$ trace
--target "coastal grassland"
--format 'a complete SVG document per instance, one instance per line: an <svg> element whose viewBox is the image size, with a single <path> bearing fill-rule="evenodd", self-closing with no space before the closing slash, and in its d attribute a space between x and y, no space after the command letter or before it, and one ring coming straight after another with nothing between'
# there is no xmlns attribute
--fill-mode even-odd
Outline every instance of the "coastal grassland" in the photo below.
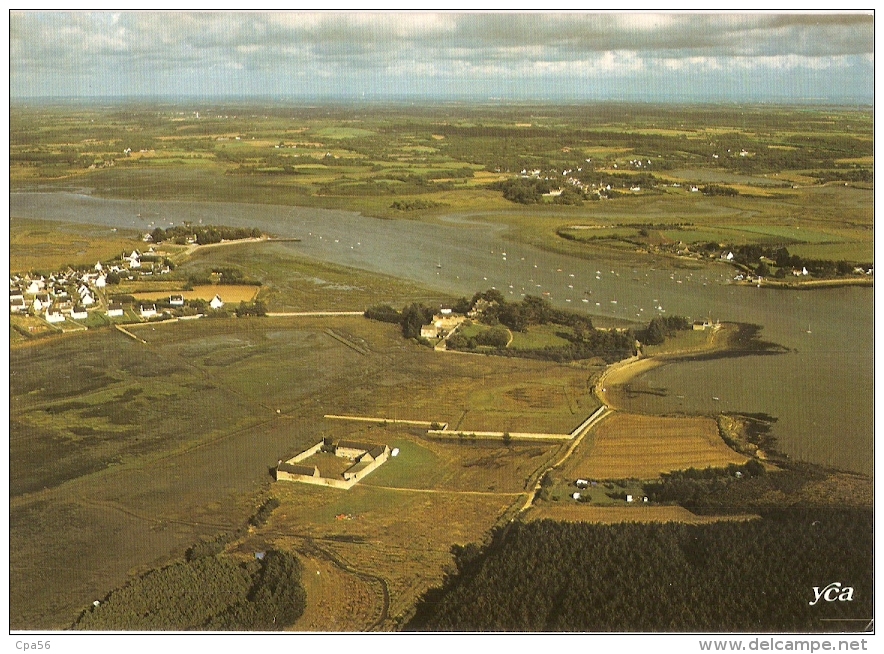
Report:
<svg viewBox="0 0 884 654"><path fill-rule="evenodd" d="M94 266L97 261L104 261L118 256L123 252L140 246L138 235L124 230L115 232L105 227L25 219L10 216L9 225L9 240L10 272L38 271L47 273L71 266Z"/></svg>
<svg viewBox="0 0 884 654"><path fill-rule="evenodd" d="M441 353L403 340L397 327L356 317L219 319L137 326L140 343L113 330L101 329L11 347L10 354L10 455L11 627L65 629L88 604L137 575L175 560L195 541L237 527L254 511L255 497L269 490L273 465L324 438L370 438L372 430L322 418L328 412L445 421L465 429L568 432L597 406L588 383L595 369L520 360ZM317 515L389 509L372 528L372 544L334 543L343 557L355 565L364 556L393 580L400 612L432 581L440 579L452 544L477 539L519 497L526 479L545 463L549 446L435 442L407 430L392 433L403 453L377 470L362 490L315 489L293 484L290 492L309 494L295 501L298 511L311 513L312 493L324 493L338 503ZM327 328L362 349L362 354L326 333ZM450 532L427 531L429 525L450 524ZM416 579L409 571L426 567L427 574ZM280 536L300 532L295 521ZM54 571L52 584L44 583L47 571Z"/></svg>
<svg viewBox="0 0 884 654"><path fill-rule="evenodd" d="M358 484L348 491L297 484L277 483L272 490L282 503L265 526L255 534L279 548L299 551L309 537L312 545L330 552L353 571L381 578L389 593L388 617L381 629L390 629L407 613L421 594L441 581L452 562L451 546L484 539L490 527L515 503L512 494L470 494L462 492L401 490ZM338 628L346 631L364 629L367 625L339 623ZM338 577L328 582L348 584L348 577ZM345 586L336 590L335 594L344 596ZM388 463L372 474L379 474Z"/></svg>
<svg viewBox="0 0 884 654"><path fill-rule="evenodd" d="M592 434L580 444L562 468L561 475L569 480L580 478L593 479L656 478L660 473L689 468L723 467L731 463L744 464L748 459L730 449L721 439L715 419L700 417L677 417L647 416L617 412L605 419Z"/></svg>

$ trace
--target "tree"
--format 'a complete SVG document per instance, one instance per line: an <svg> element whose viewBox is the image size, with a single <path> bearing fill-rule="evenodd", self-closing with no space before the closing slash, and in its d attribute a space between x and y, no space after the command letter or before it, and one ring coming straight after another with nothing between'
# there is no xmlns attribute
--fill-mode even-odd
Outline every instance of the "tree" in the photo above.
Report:
<svg viewBox="0 0 884 654"><path fill-rule="evenodd" d="M770 275L770 270L767 264L762 260L756 268L756 273L758 276L765 277Z"/></svg>

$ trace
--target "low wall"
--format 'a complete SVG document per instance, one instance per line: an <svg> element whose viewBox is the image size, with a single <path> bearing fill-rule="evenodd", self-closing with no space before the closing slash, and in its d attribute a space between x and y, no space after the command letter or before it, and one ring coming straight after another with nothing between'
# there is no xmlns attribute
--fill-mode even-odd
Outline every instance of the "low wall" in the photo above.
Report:
<svg viewBox="0 0 884 654"><path fill-rule="evenodd" d="M321 441L317 443L317 444L286 461L286 463L294 464L306 459L318 452L322 447L324 443Z"/></svg>
<svg viewBox="0 0 884 654"><path fill-rule="evenodd" d="M555 441L570 440L573 436L569 434L532 433L489 431L452 430L428 430L427 435L432 436L446 438L484 439L501 440L507 432L511 440L532 441Z"/></svg>
<svg viewBox="0 0 884 654"><path fill-rule="evenodd" d="M359 480L346 481L342 479L337 479L304 475L293 474L277 470L277 481L290 481L331 487L344 489L348 489Z"/></svg>

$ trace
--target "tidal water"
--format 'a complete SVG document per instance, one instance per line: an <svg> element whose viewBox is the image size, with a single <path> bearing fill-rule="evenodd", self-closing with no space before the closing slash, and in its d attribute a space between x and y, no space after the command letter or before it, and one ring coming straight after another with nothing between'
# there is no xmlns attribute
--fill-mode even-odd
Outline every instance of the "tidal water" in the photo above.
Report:
<svg viewBox="0 0 884 654"><path fill-rule="evenodd" d="M558 306L594 315L597 323L646 322L656 315L681 315L762 325L761 338L787 348L787 353L687 362L663 366L648 373L642 381L658 392L636 396L634 409L670 413L704 413L720 411L763 413L776 419L772 429L780 450L794 458L868 474L873 472L874 416L873 403L874 289L853 287L804 291L787 291L732 285L733 268L719 263L698 272L677 267L670 261L637 258L631 265L604 257L588 260L547 252L508 240L506 227L483 222L482 215L444 217L440 224L376 219L351 212L307 208L226 203L112 200L93 197L85 193L11 193L10 216L91 224L145 231L184 222L256 227L282 237L298 237L302 241L283 244L295 256L312 258L403 278L446 293L468 296L494 286L513 301L526 294L542 295Z"/></svg>

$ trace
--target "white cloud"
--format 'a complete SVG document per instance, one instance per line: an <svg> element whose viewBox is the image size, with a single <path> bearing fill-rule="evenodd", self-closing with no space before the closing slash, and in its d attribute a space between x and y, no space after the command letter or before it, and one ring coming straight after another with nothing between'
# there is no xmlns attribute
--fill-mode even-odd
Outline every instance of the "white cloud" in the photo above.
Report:
<svg viewBox="0 0 884 654"><path fill-rule="evenodd" d="M220 68L239 70L244 80L251 73L290 75L297 69L299 76L339 79L341 84L369 75L376 84L394 78L407 87L408 76L421 89L435 79L456 80L459 76L494 86L495 79L591 77L596 80L606 75L635 80L654 71L663 74L733 70L774 72L841 70L864 76L873 66L873 21L868 15L802 14L548 13L534 14L345 12L317 13L267 12L14 12L10 14L10 84L13 93L51 91L62 74L88 77L92 86L113 94L120 79L152 79L161 74L201 80L209 86Z"/></svg>

